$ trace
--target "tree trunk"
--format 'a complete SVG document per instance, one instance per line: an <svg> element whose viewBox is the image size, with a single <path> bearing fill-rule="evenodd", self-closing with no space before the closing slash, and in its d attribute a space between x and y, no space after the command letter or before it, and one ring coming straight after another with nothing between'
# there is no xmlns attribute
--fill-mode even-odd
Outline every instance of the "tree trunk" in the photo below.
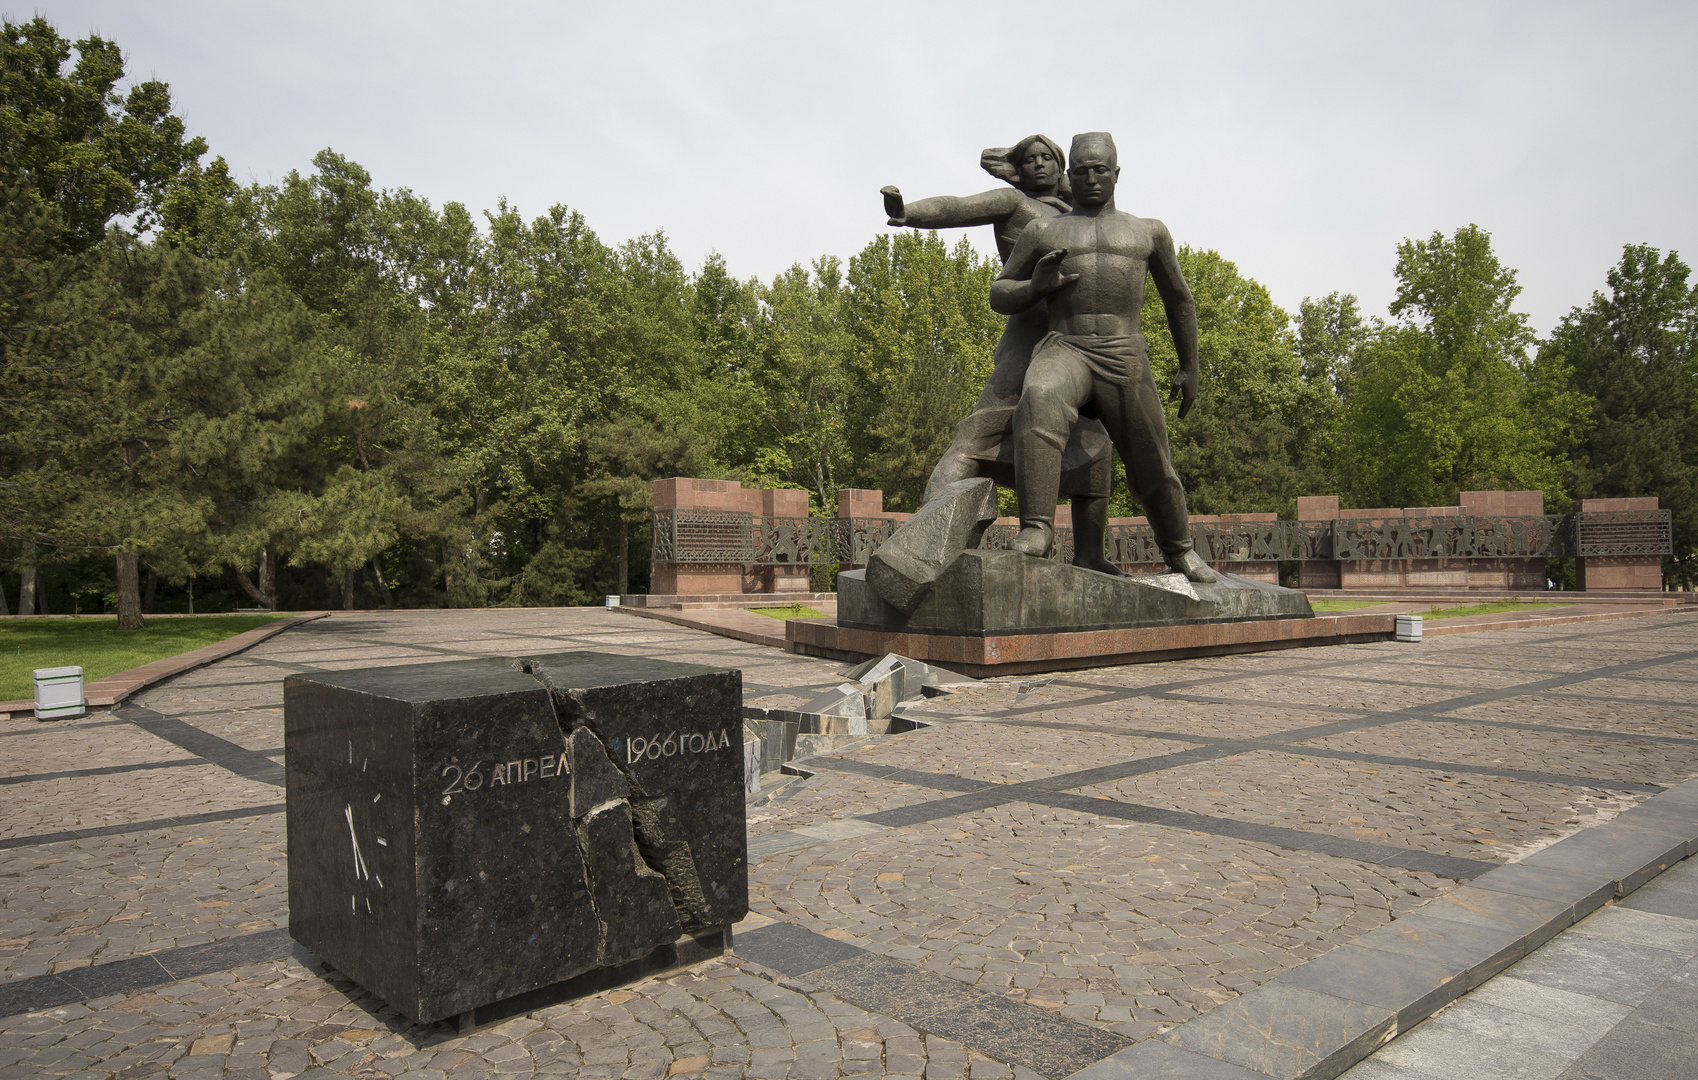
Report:
<svg viewBox="0 0 1698 1080"><path fill-rule="evenodd" d="M19 568L21 580L18 608L18 615L32 615L36 613L37 605L37 572L34 562L36 548L34 543L25 543L24 548L24 559Z"/></svg>
<svg viewBox="0 0 1698 1080"><path fill-rule="evenodd" d="M371 561L371 566L386 608L393 608L393 598L384 578L381 566L380 556L374 555Z"/></svg>
<svg viewBox="0 0 1698 1080"><path fill-rule="evenodd" d="M350 567L345 569L343 577L342 590L343 610L353 610L355 575L354 568Z"/></svg>
<svg viewBox="0 0 1698 1080"><path fill-rule="evenodd" d="M145 628L145 622L142 616L137 554L133 551L120 551L116 557L118 608L118 629L123 630L136 630Z"/></svg>
<svg viewBox="0 0 1698 1080"><path fill-rule="evenodd" d="M238 566L234 570L239 585L248 596L260 606L269 610L275 610L275 600L269 602L266 596L258 589L242 567ZM191 615L192 613L192 583L191 585Z"/></svg>
<svg viewBox="0 0 1698 1080"><path fill-rule="evenodd" d="M156 591L158 577L156 569L150 566L142 601L142 611L144 615L152 614L154 610Z"/></svg>
<svg viewBox="0 0 1698 1080"><path fill-rule="evenodd" d="M629 592L629 547L628 524L621 516L620 523L621 531L618 561L618 592L622 595Z"/></svg>
<svg viewBox="0 0 1698 1080"><path fill-rule="evenodd" d="M270 575L270 556L269 549L262 549L258 566L258 590L262 597L274 594L274 587Z"/></svg>

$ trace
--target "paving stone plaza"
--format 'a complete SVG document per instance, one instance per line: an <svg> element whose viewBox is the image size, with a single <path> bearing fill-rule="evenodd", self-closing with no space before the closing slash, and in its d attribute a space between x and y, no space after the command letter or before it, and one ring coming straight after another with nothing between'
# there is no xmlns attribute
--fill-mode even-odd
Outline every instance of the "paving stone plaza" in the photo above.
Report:
<svg viewBox="0 0 1698 1080"><path fill-rule="evenodd" d="M809 776L771 776L749 804L750 911L733 954L683 971L460 1030L451 1024L414 1026L287 939L282 680L292 672L589 649L742 669L747 703L791 707L838 683L847 666L597 608L466 612L352 612L307 623L80 721L1 724L0 1078L50 1076L141 1078L704 1076L813 1080L848 1075L950 1078L1110 1076L1118 1053L1166 1038L1258 988L1439 899L1698 775L1698 615L1684 613L1443 637L1420 644L1377 642L991 680L909 709L926 726L800 763ZM1354 1080L1464 1076L1623 1077L1655 1045L1662 1076L1698 1075L1698 879L1684 862L1618 905L1608 905L1354 1067Z"/></svg>

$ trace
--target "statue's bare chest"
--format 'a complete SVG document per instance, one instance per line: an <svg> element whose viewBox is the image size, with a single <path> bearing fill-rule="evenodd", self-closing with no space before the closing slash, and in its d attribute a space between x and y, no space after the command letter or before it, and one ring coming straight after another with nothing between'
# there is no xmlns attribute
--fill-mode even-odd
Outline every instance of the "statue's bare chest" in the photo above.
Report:
<svg viewBox="0 0 1698 1080"><path fill-rule="evenodd" d="M1138 220L1127 215L1117 214L1090 218L1062 216L1050 224L1048 234L1051 248L1067 248L1069 260L1082 256L1112 257L1140 263L1147 262L1153 251L1153 233Z"/></svg>

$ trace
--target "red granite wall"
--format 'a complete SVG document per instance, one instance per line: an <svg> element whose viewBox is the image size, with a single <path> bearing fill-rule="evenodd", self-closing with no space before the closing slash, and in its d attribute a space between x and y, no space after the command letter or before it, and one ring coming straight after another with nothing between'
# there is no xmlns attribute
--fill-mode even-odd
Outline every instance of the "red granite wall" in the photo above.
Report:
<svg viewBox="0 0 1698 1080"><path fill-rule="evenodd" d="M1663 587L1661 556L1592 556L1577 559L1578 588L1589 591L1640 590L1660 591ZM1580 512L1642 511L1660 509L1658 497L1637 497L1633 498L1582 499Z"/></svg>

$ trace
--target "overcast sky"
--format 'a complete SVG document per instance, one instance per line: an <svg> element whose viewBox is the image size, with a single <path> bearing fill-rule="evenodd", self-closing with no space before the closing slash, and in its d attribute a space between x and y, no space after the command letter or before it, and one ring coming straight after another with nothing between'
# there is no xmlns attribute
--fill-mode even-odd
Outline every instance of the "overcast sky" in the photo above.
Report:
<svg viewBox="0 0 1698 1080"><path fill-rule="evenodd" d="M996 185L977 165L980 150L1042 131L1064 144L1079 130L1110 130L1121 148L1120 208L1165 220L1179 242L1219 250L1293 312L1303 297L1347 290L1382 315L1392 295L1396 243L1474 222L1492 233L1498 256L1520 272L1521 304L1541 333L1602 286L1624 243L1643 242L1698 258L1698 5L1687 3L1058 3L602 3L105 0L0 1L13 22L41 12L73 40L95 30L124 47L131 75L169 81L180 113L244 181L273 182L328 146L368 167L376 183L483 210L504 196L529 217L558 202L580 210L608 243L662 229L689 268L718 250L737 276L766 276L826 252L848 258L884 227L877 188L895 182L910 196L971 193ZM993 254L988 228L974 242Z"/></svg>

